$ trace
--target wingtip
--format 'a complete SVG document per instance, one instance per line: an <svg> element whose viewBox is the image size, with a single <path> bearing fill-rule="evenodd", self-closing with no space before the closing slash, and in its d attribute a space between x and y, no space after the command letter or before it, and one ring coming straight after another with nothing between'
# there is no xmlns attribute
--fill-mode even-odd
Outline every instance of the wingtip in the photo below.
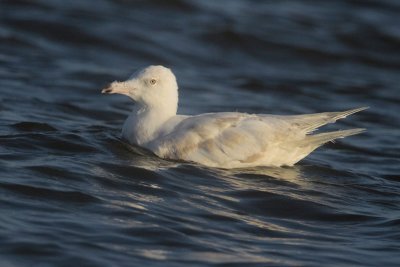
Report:
<svg viewBox="0 0 400 267"><path fill-rule="evenodd" d="M370 108L370 106L363 106L365 107L360 107L359 110L362 111Z"/></svg>
<svg viewBox="0 0 400 267"><path fill-rule="evenodd" d="M341 132L342 136L338 137L339 138L344 138L350 136L357 135L365 132L368 130L365 128L353 128L355 129L342 130L337 132Z"/></svg>
<svg viewBox="0 0 400 267"><path fill-rule="evenodd" d="M354 133L352 134L357 134L366 132L368 130L365 128L355 128L353 129L349 129Z"/></svg>
<svg viewBox="0 0 400 267"><path fill-rule="evenodd" d="M339 113L339 116L337 116L337 119L341 119L353 114L360 112L369 108L370 107L367 106L363 107L347 110Z"/></svg>
<svg viewBox="0 0 400 267"><path fill-rule="evenodd" d="M363 107L357 108L349 110L349 112L353 113L352 114L365 110L371 108L369 106L365 106Z"/></svg>
<svg viewBox="0 0 400 267"><path fill-rule="evenodd" d="M325 143L333 141L336 139L343 138L350 136L359 134L364 132L367 130L364 128L355 128L353 129L341 130L330 132L326 132L318 134L313 135L309 135L304 139L306 145L313 145L319 146Z"/></svg>

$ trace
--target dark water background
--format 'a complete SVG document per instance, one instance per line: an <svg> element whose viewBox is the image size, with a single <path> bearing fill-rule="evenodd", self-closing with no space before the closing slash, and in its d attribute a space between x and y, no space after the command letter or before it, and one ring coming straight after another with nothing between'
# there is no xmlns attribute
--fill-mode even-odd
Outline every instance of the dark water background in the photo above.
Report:
<svg viewBox="0 0 400 267"><path fill-rule="evenodd" d="M55 0L0 0L0 265L5 267L24 266L400 266L400 107L400 2L396 0L279 1L211 0L134 1L122 0L73 1ZM120 140L120 129L133 104L124 96L102 96L99 91L106 83L127 78L134 70L151 64L164 64L174 69L180 84L180 113L196 114L202 112L235 111L255 113L293 114L341 110L363 106L372 108L340 122L336 128L366 127L369 132L328 144L293 168L259 168L227 171L161 160Z"/></svg>

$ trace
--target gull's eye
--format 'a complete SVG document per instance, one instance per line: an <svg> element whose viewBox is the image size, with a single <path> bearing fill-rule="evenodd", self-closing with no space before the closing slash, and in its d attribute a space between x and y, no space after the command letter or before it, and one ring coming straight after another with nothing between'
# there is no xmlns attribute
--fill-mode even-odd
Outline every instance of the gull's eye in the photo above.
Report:
<svg viewBox="0 0 400 267"><path fill-rule="evenodd" d="M155 85L157 81L155 80L157 79L151 79L150 82L151 85Z"/></svg>

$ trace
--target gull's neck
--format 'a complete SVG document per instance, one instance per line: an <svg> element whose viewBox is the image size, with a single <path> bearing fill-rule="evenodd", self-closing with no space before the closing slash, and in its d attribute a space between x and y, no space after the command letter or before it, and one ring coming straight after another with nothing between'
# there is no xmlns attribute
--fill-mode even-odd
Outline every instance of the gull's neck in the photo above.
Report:
<svg viewBox="0 0 400 267"><path fill-rule="evenodd" d="M177 100L175 103L167 102L157 103L157 105L152 105L136 104L133 110L125 122L122 131L122 136L130 142L139 145L144 145L150 142L156 138L161 130L164 123L177 114L177 109L178 105Z"/></svg>

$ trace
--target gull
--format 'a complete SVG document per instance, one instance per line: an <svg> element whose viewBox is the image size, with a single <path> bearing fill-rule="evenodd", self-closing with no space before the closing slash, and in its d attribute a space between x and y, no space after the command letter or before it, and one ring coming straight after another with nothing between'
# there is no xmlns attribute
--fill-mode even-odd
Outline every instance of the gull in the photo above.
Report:
<svg viewBox="0 0 400 267"><path fill-rule="evenodd" d="M128 80L121 82L115 81L101 91L105 94L122 94L128 96L136 103L131 113L124 123L122 130L122 138L126 140L131 144L139 146L151 151L161 158L194 162L207 166L227 169L236 168L245 168L259 166L292 166L322 145L333 140L360 133L366 130L361 128L313 134L319 127L368 108L364 107L340 112L331 112L297 115L286 115L252 114L233 112L207 113L193 116L177 114L178 104L178 87L175 75L170 69L163 66L149 66L133 74Z"/></svg>

